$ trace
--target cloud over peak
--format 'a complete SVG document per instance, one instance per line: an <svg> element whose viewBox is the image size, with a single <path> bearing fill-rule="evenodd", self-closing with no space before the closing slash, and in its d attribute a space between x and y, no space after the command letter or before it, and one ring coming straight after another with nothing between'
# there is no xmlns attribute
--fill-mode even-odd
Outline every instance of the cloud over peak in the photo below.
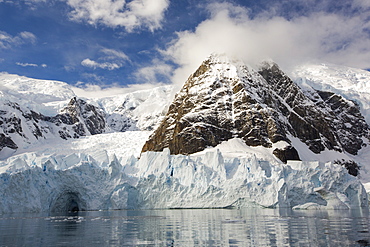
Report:
<svg viewBox="0 0 370 247"><path fill-rule="evenodd" d="M165 81L169 79L173 70L172 66L158 59L153 59L152 64L152 65L147 66L139 68L134 74L138 81L142 81L146 83L153 83L151 84L158 83L162 83L164 79Z"/></svg>
<svg viewBox="0 0 370 247"><path fill-rule="evenodd" d="M178 33L178 37L170 43L163 53L170 60L180 66L174 73L173 82L178 83L183 83L189 74L193 72L208 55L214 52L219 53L225 53L243 60L247 63L253 65L269 58L281 64L283 68L288 68L299 63L310 61L330 62L355 67L365 67L370 65L370 50L368 45L370 41L369 31L370 27L369 13L364 6L362 0L357 0L358 5L352 7L353 15L351 12L307 11L307 14L288 18L281 15L269 15L264 12L251 17L249 9L229 3L209 4L210 18L202 22L192 31L183 31ZM362 11L358 12L360 5Z"/></svg>

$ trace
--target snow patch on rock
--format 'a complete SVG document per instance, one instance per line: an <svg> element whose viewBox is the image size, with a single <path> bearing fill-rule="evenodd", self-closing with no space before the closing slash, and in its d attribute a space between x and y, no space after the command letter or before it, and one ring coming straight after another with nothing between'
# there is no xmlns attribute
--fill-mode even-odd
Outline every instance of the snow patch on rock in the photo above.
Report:
<svg viewBox="0 0 370 247"><path fill-rule="evenodd" d="M307 64L296 67L292 72L292 77L296 83L300 85L302 88L309 87L324 91L329 91L341 95L347 99L356 101L360 105L361 111L368 123L370 123L370 86L369 81L370 75L369 71L342 66L331 64Z"/></svg>

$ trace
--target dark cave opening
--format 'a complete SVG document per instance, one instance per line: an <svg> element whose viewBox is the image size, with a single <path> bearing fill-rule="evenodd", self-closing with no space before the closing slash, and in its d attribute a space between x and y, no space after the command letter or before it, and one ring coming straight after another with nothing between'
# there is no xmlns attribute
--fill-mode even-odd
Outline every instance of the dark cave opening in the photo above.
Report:
<svg viewBox="0 0 370 247"><path fill-rule="evenodd" d="M67 206L68 212L76 212L80 211L78 203L74 200L72 199L71 201L67 203Z"/></svg>
<svg viewBox="0 0 370 247"><path fill-rule="evenodd" d="M86 203L82 200L80 195L79 194L79 193L67 190L68 191L62 191L51 204L50 209L51 212L66 212L64 213L71 212L77 212L86 210Z"/></svg>

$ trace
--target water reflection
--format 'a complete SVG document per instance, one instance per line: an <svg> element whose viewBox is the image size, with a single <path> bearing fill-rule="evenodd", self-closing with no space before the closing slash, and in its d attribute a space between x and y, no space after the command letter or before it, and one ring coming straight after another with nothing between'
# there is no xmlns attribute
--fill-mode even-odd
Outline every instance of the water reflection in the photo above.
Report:
<svg viewBox="0 0 370 247"><path fill-rule="evenodd" d="M191 209L187 210L157 210L82 212L69 215L55 215L26 214L4 215L0 216L0 246L141 246L370 246L370 220L368 212L358 211L302 211L263 209Z"/></svg>

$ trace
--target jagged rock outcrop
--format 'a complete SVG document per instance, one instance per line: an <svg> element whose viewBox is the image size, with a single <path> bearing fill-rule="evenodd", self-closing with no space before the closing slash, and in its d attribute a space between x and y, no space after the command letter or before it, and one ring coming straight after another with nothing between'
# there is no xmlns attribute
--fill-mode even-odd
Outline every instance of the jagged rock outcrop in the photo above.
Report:
<svg viewBox="0 0 370 247"><path fill-rule="evenodd" d="M284 126L279 119L279 114L275 109L279 107L266 107L266 102L273 104L280 104L279 100L275 103L269 93L269 85L256 71L240 63L233 64L227 59L211 55L187 81L170 106L167 115L162 123L143 147L143 152L150 150L160 151L168 147L173 154L188 154L200 151L209 146L215 146L223 141L235 137L242 138L248 146L257 146L272 147L273 143L280 141L290 142L284 130Z"/></svg>
<svg viewBox="0 0 370 247"><path fill-rule="evenodd" d="M6 147L12 149L17 149L18 147L10 137L6 136L4 135L6 134L1 133L0 136L0 150L1 150Z"/></svg>
<svg viewBox="0 0 370 247"><path fill-rule="evenodd" d="M27 145L34 143L39 139L46 139L58 137L64 139L73 138L77 138L81 136L99 134L105 132L106 126L104 112L96 107L80 99L72 98L67 106L57 115L52 117L44 115L22 107L18 104L14 102L6 102L2 105L2 109L0 112L0 132L0 151L5 147L12 149L16 149L24 143Z"/></svg>
<svg viewBox="0 0 370 247"><path fill-rule="evenodd" d="M364 144L363 138L369 139L369 127L361 113L359 107L355 102L345 99L341 96L330 92L325 92L312 89L305 92L301 89L274 63L264 63L260 68L259 72L269 84L271 88L287 105L280 105L280 111L288 121L288 132L302 141L315 153L319 153L325 149L338 151L340 152L345 151L351 154L356 155L358 151Z"/></svg>
<svg viewBox="0 0 370 247"><path fill-rule="evenodd" d="M357 176L359 173L360 168L359 166L355 161L351 160L345 161L347 160L341 159L343 160L335 160L334 163L343 166L347 169L349 174L355 176Z"/></svg>
<svg viewBox="0 0 370 247"><path fill-rule="evenodd" d="M212 55L205 61L201 65L195 73L190 76L170 106L165 118L143 147L142 152L149 151L161 151L165 148L169 148L172 154L190 154L203 150L209 146L215 146L223 141L236 137L243 139L248 146L263 146L271 149L275 144L282 141L286 146L274 148L274 154L283 162L300 159L298 153L292 143L290 138L298 138L301 142L305 143L312 152L319 153L325 149L356 154L364 143L362 138L369 138L369 129L356 104L338 95L312 90L305 92L294 83L275 63L269 62L263 63L258 72L238 61L233 61L223 56ZM351 125L356 127L352 132Z"/></svg>
<svg viewBox="0 0 370 247"><path fill-rule="evenodd" d="M106 127L105 116L103 111L81 99L75 97L70 100L68 105L56 116L51 118L50 121L54 123L58 126L65 124L73 126L74 138L85 135L88 133L92 135L97 134L103 133ZM62 130L61 135L70 137L69 133L65 133Z"/></svg>

